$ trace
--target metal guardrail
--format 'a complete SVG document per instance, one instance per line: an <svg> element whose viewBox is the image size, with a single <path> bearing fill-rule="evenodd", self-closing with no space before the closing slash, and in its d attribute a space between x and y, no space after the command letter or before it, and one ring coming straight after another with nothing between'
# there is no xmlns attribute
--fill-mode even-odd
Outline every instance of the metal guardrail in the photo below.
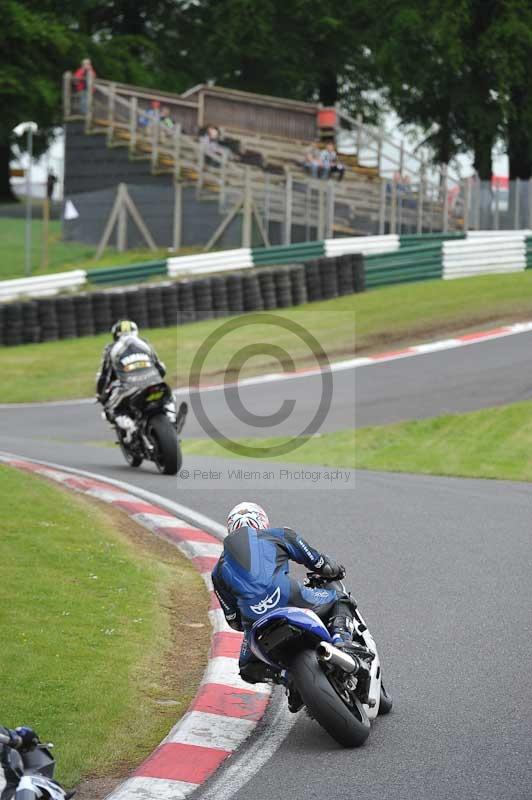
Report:
<svg viewBox="0 0 532 800"><path fill-rule="evenodd" d="M43 297L57 295L60 291L79 289L86 282L86 270L74 270L69 272L55 273L50 275L36 276L20 279L4 280L0 281L0 301L7 301L22 297Z"/></svg>
<svg viewBox="0 0 532 800"><path fill-rule="evenodd" d="M138 281L142 281L152 277L167 275L167 259L161 259L147 262L123 266L119 266L110 268L98 268L90 270L86 273L86 278L89 283L96 285L115 285L123 283Z"/></svg>

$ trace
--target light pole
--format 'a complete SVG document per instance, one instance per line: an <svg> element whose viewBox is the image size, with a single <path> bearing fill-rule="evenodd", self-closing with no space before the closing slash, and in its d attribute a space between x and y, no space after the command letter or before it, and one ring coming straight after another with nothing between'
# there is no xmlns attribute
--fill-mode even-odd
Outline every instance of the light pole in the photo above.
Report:
<svg viewBox="0 0 532 800"><path fill-rule="evenodd" d="M18 136L22 136L25 132L27 135L27 148L29 159L29 163L26 175L26 214L25 237L25 276L31 275L31 255L32 233L32 218L31 185L32 169L33 147L33 135L37 130L37 123L29 121L21 123L14 128L14 133Z"/></svg>

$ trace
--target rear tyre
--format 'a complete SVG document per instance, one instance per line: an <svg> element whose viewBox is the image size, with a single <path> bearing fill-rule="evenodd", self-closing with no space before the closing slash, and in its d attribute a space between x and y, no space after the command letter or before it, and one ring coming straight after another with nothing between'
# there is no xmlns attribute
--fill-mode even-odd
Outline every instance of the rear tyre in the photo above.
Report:
<svg viewBox="0 0 532 800"><path fill-rule="evenodd" d="M340 690L334 687L320 665L315 652L311 650L306 650L296 657L291 669L294 682L303 700L311 715L338 743L345 747L358 747L364 743L370 733L370 724L364 708L358 699L347 693L340 695Z"/></svg>
<svg viewBox="0 0 532 800"><path fill-rule="evenodd" d="M154 461L160 473L168 475L175 475L179 471L182 461L182 457L180 448L175 429L168 418L164 415L160 414L151 419L149 428L150 438L154 447Z"/></svg>
<svg viewBox="0 0 532 800"><path fill-rule="evenodd" d="M381 680L380 698L380 702L379 706L378 715L384 715L388 714L391 710L393 705L393 701L392 696L388 693Z"/></svg>
<svg viewBox="0 0 532 800"><path fill-rule="evenodd" d="M124 434L122 430L117 426L115 426L116 433L119 445L123 455L128 465L135 468L140 466L143 460L142 457L137 454L132 452L127 445L124 440Z"/></svg>

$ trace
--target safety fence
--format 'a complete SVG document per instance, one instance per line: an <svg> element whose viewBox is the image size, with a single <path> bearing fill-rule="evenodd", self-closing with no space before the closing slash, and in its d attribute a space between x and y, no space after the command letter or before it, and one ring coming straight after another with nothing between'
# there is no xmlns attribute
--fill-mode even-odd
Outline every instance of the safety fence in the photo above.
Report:
<svg viewBox="0 0 532 800"><path fill-rule="evenodd" d="M11 345L52 341L92 335L108 331L118 318L132 318L143 328L165 327L232 315L289 307L364 291L364 267L362 254L351 254L332 258L315 259L302 264L294 264L281 267L258 267L252 270L163 283L146 287L126 288L0 304L0 344Z"/></svg>

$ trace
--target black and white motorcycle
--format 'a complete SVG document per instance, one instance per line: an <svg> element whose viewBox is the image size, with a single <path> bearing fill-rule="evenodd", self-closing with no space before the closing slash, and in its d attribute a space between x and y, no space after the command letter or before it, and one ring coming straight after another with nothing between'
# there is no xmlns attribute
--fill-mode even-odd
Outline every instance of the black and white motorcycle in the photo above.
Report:
<svg viewBox="0 0 532 800"><path fill-rule="evenodd" d="M75 795L74 791L68 791L53 779L55 768L55 760L50 750L54 746L50 743L38 743L30 749L19 750L13 747L9 736L0 733L0 743L8 748L7 758L12 771L20 779L13 795L13 800L35 800L39 798L43 800L69 800Z"/></svg>

